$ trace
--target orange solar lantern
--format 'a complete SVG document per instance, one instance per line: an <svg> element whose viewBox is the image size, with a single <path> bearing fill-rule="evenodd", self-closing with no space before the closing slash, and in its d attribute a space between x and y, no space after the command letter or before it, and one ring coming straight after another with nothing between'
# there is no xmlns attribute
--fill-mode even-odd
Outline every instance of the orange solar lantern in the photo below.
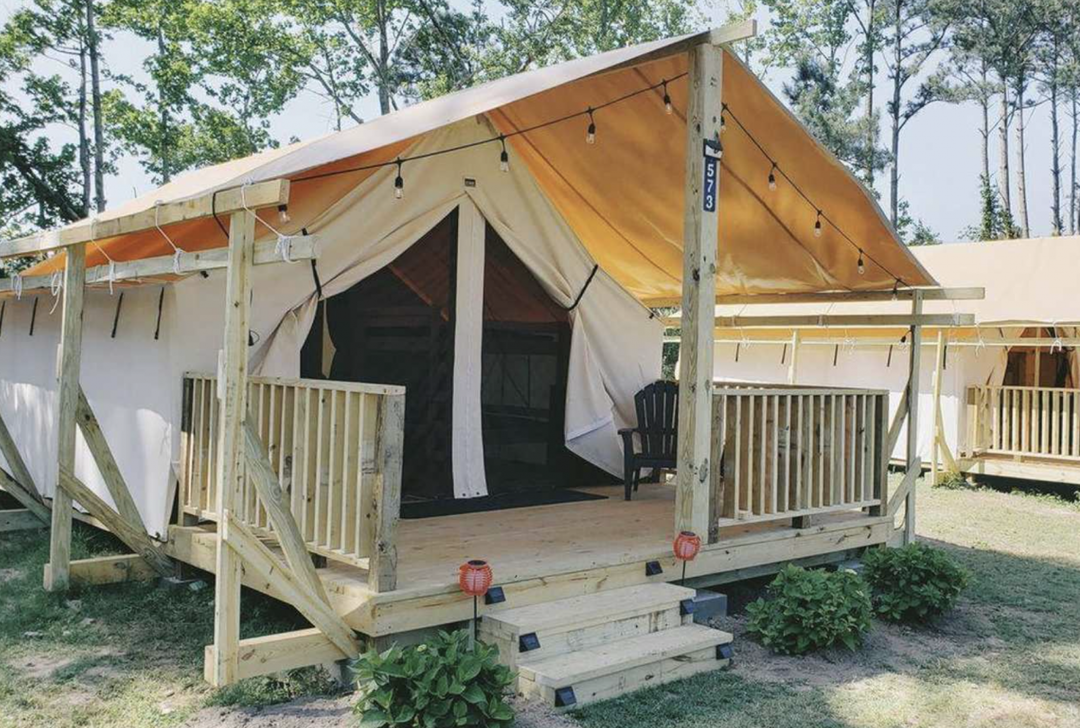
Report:
<svg viewBox="0 0 1080 728"><path fill-rule="evenodd" d="M492 584L493 576L491 568L485 560L470 560L460 566L458 581L460 589L465 593L473 597L474 605L474 611L470 634L470 649L475 642L478 605L478 598L487 593Z"/></svg>
<svg viewBox="0 0 1080 728"><path fill-rule="evenodd" d="M701 545L701 540L699 536L693 532L689 531L681 531L675 539L673 543L673 551L676 558L682 562L682 578L680 583L685 581L686 573L686 563L693 560L698 555Z"/></svg>

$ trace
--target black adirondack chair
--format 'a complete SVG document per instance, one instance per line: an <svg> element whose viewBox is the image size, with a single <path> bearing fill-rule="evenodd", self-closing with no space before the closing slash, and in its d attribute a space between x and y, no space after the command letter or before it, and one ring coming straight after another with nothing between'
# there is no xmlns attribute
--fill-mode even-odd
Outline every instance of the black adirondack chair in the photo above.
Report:
<svg viewBox="0 0 1080 728"><path fill-rule="evenodd" d="M678 384L671 381L659 381L648 385L635 395L635 406L637 417L637 427L619 429L624 445L624 472L625 500L631 500L633 491L637 491L643 469L650 468L655 472L664 468L672 469L676 467L678 414ZM640 445L640 452L635 449L635 432Z"/></svg>

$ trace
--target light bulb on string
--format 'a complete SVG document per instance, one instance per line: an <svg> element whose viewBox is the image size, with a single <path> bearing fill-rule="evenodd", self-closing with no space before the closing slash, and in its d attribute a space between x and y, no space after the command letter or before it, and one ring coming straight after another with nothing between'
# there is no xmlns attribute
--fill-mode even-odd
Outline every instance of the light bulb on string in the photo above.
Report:
<svg viewBox="0 0 1080 728"><path fill-rule="evenodd" d="M719 129L721 134L725 133L727 128L725 116L723 110L720 117L720 125ZM726 105L724 105L722 109L726 110Z"/></svg>
<svg viewBox="0 0 1080 728"><path fill-rule="evenodd" d="M499 136L502 147L500 157L500 170L503 172L509 172L509 158L504 135Z"/></svg>
<svg viewBox="0 0 1080 728"><path fill-rule="evenodd" d="M666 79L662 82L663 88L663 100L666 114L671 115L673 112L673 107L671 98L668 92L667 83Z"/></svg>
<svg viewBox="0 0 1080 728"><path fill-rule="evenodd" d="M898 287L900 283L900 279L896 279L892 291L892 300L897 302L898 298Z"/></svg>
<svg viewBox="0 0 1080 728"><path fill-rule="evenodd" d="M282 204L278 206L278 212L279 220L282 224L286 224L290 222L291 218L289 213L287 204Z"/></svg>
<svg viewBox="0 0 1080 728"><path fill-rule="evenodd" d="M592 107L589 107L587 111L589 118L589 123L586 136L586 142L591 145L596 143L596 126Z"/></svg>
<svg viewBox="0 0 1080 728"><path fill-rule="evenodd" d="M402 163L399 159L397 162L397 175L394 182L395 191L394 193L396 199L403 199L403 193L404 181L401 173L402 167Z"/></svg>
<svg viewBox="0 0 1080 728"><path fill-rule="evenodd" d="M776 178L775 173L777 166L775 162L774 162L768 176L768 187L770 191L775 191L777 188L777 182Z"/></svg>
<svg viewBox="0 0 1080 728"><path fill-rule="evenodd" d="M859 275L865 275L865 267L862 250L860 248L857 264L857 268Z"/></svg>
<svg viewBox="0 0 1080 728"><path fill-rule="evenodd" d="M817 218L815 222L814 231L814 237L821 237L822 233L821 212L819 209L817 212Z"/></svg>

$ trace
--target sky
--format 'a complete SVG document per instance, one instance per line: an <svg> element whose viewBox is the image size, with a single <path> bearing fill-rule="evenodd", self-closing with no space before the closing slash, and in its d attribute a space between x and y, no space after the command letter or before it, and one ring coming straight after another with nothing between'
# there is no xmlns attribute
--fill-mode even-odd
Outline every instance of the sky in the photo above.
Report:
<svg viewBox="0 0 1080 728"><path fill-rule="evenodd" d="M909 200L913 216L924 221L943 241L950 242L958 239L963 229L977 222L979 214L978 181L980 161L979 110L975 105L936 104L926 108L907 124L901 137L900 178L901 197ZM1050 123L1044 104L1031 118L1026 131L1028 202L1032 236L1050 235L1051 176ZM302 92L271 124L272 134L285 144L292 138L306 139L333 131L332 109L311 92ZM135 159L123 160L116 175L105 181L110 207L154 187ZM112 70L141 77L141 63L150 50L149 45L133 37L116 37L107 51ZM781 97L781 86L788 73L779 68L764 79L774 93ZM378 116L377 99L372 95L359 106L358 112L364 119ZM717 6L705 8L706 25L721 25L726 10ZM878 175L877 188L883 209L888 203L888 172ZM0 0L0 18L4 18L23 4L20 0ZM994 133L991 144L991 168L996 172L998 152ZM1067 189L1067 150L1063 150L1063 187ZM1010 152L1015 167L1015 134L1010 132ZM883 119L882 144L888 144L887 120ZM1062 199L1063 213L1067 215L1068 195ZM452 6L465 5L467 0L450 0ZM879 96L883 96L886 79L881 78ZM1014 205L1017 198L1013 171ZM1068 118L1063 114L1062 125Z"/></svg>

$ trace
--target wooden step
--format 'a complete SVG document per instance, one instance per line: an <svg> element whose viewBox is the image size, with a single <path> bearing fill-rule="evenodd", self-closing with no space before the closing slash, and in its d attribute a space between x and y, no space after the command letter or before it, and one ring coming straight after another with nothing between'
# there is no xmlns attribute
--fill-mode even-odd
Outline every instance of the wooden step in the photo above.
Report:
<svg viewBox="0 0 1080 728"><path fill-rule="evenodd" d="M538 660L619 640L637 638L644 635L677 627L693 620L691 615L681 616L680 601L693 598L695 590L664 583L655 583L607 591L497 612L485 616L478 628L482 641L499 646L502 661L515 671L522 662ZM532 644L523 644L523 637L532 639Z"/></svg>
<svg viewBox="0 0 1080 728"><path fill-rule="evenodd" d="M614 697L648 686L665 683L701 672L718 669L727 665L729 660L720 657L717 648L732 642L732 634L694 624L686 624L678 627L630 639L622 640L519 665L519 690L524 696L538 698L551 707L566 709ZM573 690L572 703L568 698L567 687Z"/></svg>

